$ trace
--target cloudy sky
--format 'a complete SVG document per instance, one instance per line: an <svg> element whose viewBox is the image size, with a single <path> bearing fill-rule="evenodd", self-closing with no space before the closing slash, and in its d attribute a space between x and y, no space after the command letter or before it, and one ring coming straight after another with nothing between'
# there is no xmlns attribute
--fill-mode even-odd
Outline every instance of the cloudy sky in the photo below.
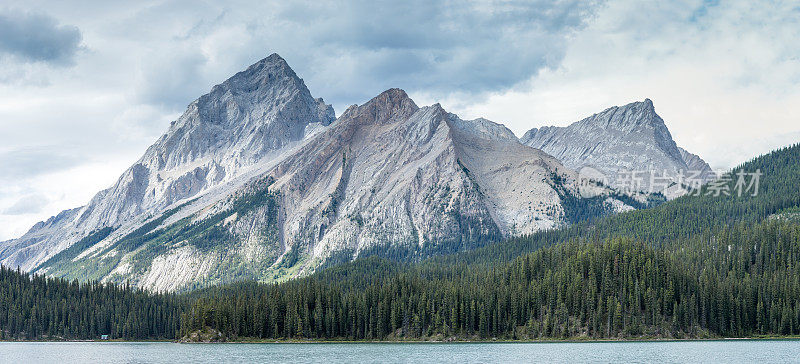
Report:
<svg viewBox="0 0 800 364"><path fill-rule="evenodd" d="M728 168L777 147L800 141L800 7L796 3L735 1L589 1L415 2L229 1L224 3L199 1L63 2L5 0L0 7L0 240L19 236L33 224L64 209L85 204L97 191L108 186L154 141L191 101L236 72L274 52L280 53L306 82L313 94L333 104L338 113L391 87L402 87L421 105L437 102L466 119L482 116L505 124L519 135L534 126L565 125L614 105L651 98L679 145L703 156L714 168Z"/></svg>

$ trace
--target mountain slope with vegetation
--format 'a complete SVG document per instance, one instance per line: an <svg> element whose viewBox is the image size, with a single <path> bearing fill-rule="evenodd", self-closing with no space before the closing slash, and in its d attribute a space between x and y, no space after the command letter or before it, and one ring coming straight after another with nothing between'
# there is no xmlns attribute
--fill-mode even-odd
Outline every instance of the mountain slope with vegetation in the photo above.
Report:
<svg viewBox="0 0 800 364"><path fill-rule="evenodd" d="M624 239L615 239L600 243L576 241L554 245L493 268L427 265L396 269L396 273L372 280L344 282L313 277L276 286L249 286L245 284L211 290L193 306L189 320L182 322L185 333L210 325L234 337L281 338L317 338L357 340L475 338L529 339L648 337L653 338L694 338L703 337L798 334L799 273L795 261L800 258L800 229L796 226L774 224L759 227L751 234L762 236L779 233L785 238L773 244L766 244L751 257L744 257L738 252L727 252L727 246L741 243L732 239L713 250L726 252L712 256L675 254ZM376 260L365 266L356 263L347 268L369 277L375 268L391 270L391 262Z"/></svg>
<svg viewBox="0 0 800 364"><path fill-rule="evenodd" d="M732 337L759 335L795 335L800 333L800 225L796 221L766 218L774 213L800 204L800 144L767 154L732 170L731 177L742 171L762 171L758 195L735 193L736 178L726 183L732 195L714 196L717 186L706 186L701 196L686 196L652 209L621 214L554 232L541 233L461 254L432 258L418 264L401 264L375 258L339 266L307 278L279 285L242 284L211 289L203 293L182 325L185 333L208 325L238 337L371 339L492 338L518 339L652 337L667 338ZM237 297L236 301L219 298Z"/></svg>
<svg viewBox="0 0 800 364"><path fill-rule="evenodd" d="M180 296L186 303L173 310L172 320L180 316L179 336L202 332L220 332L220 336L235 339L332 339L339 340L512 339L691 338L799 335L800 327L800 223L795 219L774 217L790 214L800 206L800 143L757 158L738 167L716 185L707 185L699 196L685 196L648 210L624 213L554 231L539 233L495 244L477 250L433 258L416 263L404 263L373 256L323 270L308 277L279 284L239 283L208 288ZM761 171L758 193L736 194L737 173ZM10 286L30 287L1 295L4 305L24 322L27 311L11 306L17 297L34 295L32 286L16 283ZM20 325L7 319L0 324L7 337L20 337ZM156 318L143 316L141 326L153 327ZM156 302L173 296L151 295L143 301ZM726 186L732 194L715 196L717 190Z"/></svg>

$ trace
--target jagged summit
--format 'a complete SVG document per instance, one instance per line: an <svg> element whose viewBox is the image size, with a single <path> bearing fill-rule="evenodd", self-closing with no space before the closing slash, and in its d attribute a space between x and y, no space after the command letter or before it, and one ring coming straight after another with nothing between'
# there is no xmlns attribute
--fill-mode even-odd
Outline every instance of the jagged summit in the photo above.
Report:
<svg viewBox="0 0 800 364"><path fill-rule="evenodd" d="M652 101L648 98L644 99L646 100L633 102L620 106L613 106L591 116L574 123L566 128L576 128L602 130L613 130L625 133L629 133L643 128L654 127L660 129L663 124L666 129L664 121L656 112ZM522 143L526 144L532 140L536 139L538 135L548 135L558 130L564 129L566 127L548 126L544 126L539 128L533 128L527 131L520 139ZM665 130L668 135L668 130Z"/></svg>
<svg viewBox="0 0 800 364"><path fill-rule="evenodd" d="M252 64L242 71L238 72L220 85L227 85L236 80L249 80L258 81L266 83L274 77L287 77L300 82L303 81L296 74L286 61L286 60L276 53L272 54Z"/></svg>
<svg viewBox="0 0 800 364"><path fill-rule="evenodd" d="M253 65L249 66L247 70L252 70L250 69L262 67L267 64L276 65L282 68L287 69L293 72L291 68L285 60L285 59L281 57L278 53L273 53L268 56L253 64Z"/></svg>
<svg viewBox="0 0 800 364"><path fill-rule="evenodd" d="M265 88L272 87L276 87L288 93L299 91L307 90L303 80L297 75L284 59L275 52L269 56L253 64L243 71L238 72L222 83L213 87L211 92L207 95L201 96L200 100L213 97L220 93L230 92L233 94L251 94L260 95L259 99L263 99L268 93Z"/></svg>
<svg viewBox="0 0 800 364"><path fill-rule="evenodd" d="M246 158L245 165L254 162L270 151L279 149L289 143L303 138L307 125L316 123L328 126L335 118L333 108L319 99L313 98L304 83L278 54L272 54L233 76L193 102L162 138L150 149L159 150L159 158L169 161L166 166L174 166L186 161L186 157L199 157L235 145L239 146L236 155Z"/></svg>
<svg viewBox="0 0 800 364"><path fill-rule="evenodd" d="M418 110L419 108L416 104L407 94L404 90L397 88L391 88L381 93L364 104L360 106L354 105L348 108L341 116L342 119L356 119L362 123L392 123L400 119L406 118Z"/></svg>
<svg viewBox="0 0 800 364"><path fill-rule="evenodd" d="M611 131L628 134L650 128L662 139L672 139L663 120L655 111L652 101L648 98L643 101L634 102L621 106L614 106L574 123L567 127L545 126L528 130L520 139L523 144L535 143L545 137L550 137L568 128L572 130L581 130L587 132L602 132Z"/></svg>
<svg viewBox="0 0 800 364"><path fill-rule="evenodd" d="M222 85L226 85L236 80L259 80L262 82L267 82L271 79L273 75L280 74L283 76L302 81L283 58L276 53L274 53L254 63L242 71L238 72L225 81L224 81Z"/></svg>
<svg viewBox="0 0 800 364"><path fill-rule="evenodd" d="M679 149L682 158L686 163L690 171L699 171L700 177L704 180L712 180L716 178L716 174L709 164L705 161L699 156L688 151L683 148L679 147Z"/></svg>
<svg viewBox="0 0 800 364"><path fill-rule="evenodd" d="M613 129L625 132L629 132L633 131L637 128L646 127L650 125L659 127L665 123L656 112L653 103L649 98L642 101L634 102L621 106L614 106L579 122L598 127L603 127L607 129Z"/></svg>
<svg viewBox="0 0 800 364"><path fill-rule="evenodd" d="M232 99L242 109L251 108L262 103L277 105L290 102L296 97L308 102L312 101L320 105L320 112L315 115L310 115L315 119L311 122L321 122L328 125L335 117L331 105L325 105L321 98L313 99L304 82L277 53L273 54L253 64L243 71L237 73L220 84L214 86L209 93L200 97L193 103L202 106L208 104L215 104L222 98Z"/></svg>

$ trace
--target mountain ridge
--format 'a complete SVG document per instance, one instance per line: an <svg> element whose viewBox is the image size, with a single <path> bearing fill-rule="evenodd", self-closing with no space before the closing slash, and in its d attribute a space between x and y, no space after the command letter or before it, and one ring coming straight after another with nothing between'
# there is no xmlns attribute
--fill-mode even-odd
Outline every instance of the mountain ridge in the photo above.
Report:
<svg viewBox="0 0 800 364"><path fill-rule="evenodd" d="M41 268L46 273L70 278L84 274L83 266L103 267L92 277L109 282L127 281L152 290L180 290L194 285L224 282L231 278L219 274L242 275L261 280L286 279L313 272L317 267L332 261L347 260L376 251L396 251L414 255L434 251L456 251L470 249L490 241L561 225L564 218L559 191L577 194L576 174L545 153L523 145L504 126L484 120L465 121L435 105L420 108L400 89L390 89L360 106L351 107L334 122L232 194L211 202L190 201L173 213L148 222L146 230L109 236L74 257L66 257ZM225 273L228 265L239 266L240 273ZM256 205L242 205L250 196L260 200ZM492 162L505 157L507 162L498 168Z"/></svg>
<svg viewBox="0 0 800 364"><path fill-rule="evenodd" d="M643 204L621 196L613 189L599 184L581 185L581 175L548 153L523 144L506 126L485 119L463 120L438 104L420 107L401 89L391 88L360 105L352 105L336 119L332 107L312 95L303 82L280 56L273 54L231 77L197 99L113 186L98 193L87 206L65 211L34 228L27 235L0 246L0 260L3 264L70 279L94 279L106 282L125 282L156 291L176 291L239 280L282 281L311 273L323 266L374 254L405 259L472 249L489 242L555 228L592 216L627 210Z"/></svg>

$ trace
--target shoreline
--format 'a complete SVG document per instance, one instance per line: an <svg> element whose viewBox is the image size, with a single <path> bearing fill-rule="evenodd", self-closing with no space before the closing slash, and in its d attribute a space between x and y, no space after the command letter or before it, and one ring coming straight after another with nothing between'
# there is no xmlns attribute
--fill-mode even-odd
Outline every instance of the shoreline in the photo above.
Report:
<svg viewBox="0 0 800 364"><path fill-rule="evenodd" d="M725 338L661 339L575 339L553 340L456 340L449 341L445 340L378 340L374 341L360 340L265 340L246 340L219 342L175 342L182 344L534 344L557 343L624 343L647 342L682 342L707 341L800 341L800 336L791 336L789 337L767 337L761 338L757 337Z"/></svg>
<svg viewBox="0 0 800 364"><path fill-rule="evenodd" d="M237 340L214 342L183 342L176 340L55 340L0 340L0 344L9 343L160 343L195 344L534 344L557 343L608 343L665 342L692 342L715 341L800 341L800 336L780 336L778 337L729 337L707 338L688 338L684 339L670 338L648 338L594 339L512 340L395 340L306 340L302 339L290 340Z"/></svg>

